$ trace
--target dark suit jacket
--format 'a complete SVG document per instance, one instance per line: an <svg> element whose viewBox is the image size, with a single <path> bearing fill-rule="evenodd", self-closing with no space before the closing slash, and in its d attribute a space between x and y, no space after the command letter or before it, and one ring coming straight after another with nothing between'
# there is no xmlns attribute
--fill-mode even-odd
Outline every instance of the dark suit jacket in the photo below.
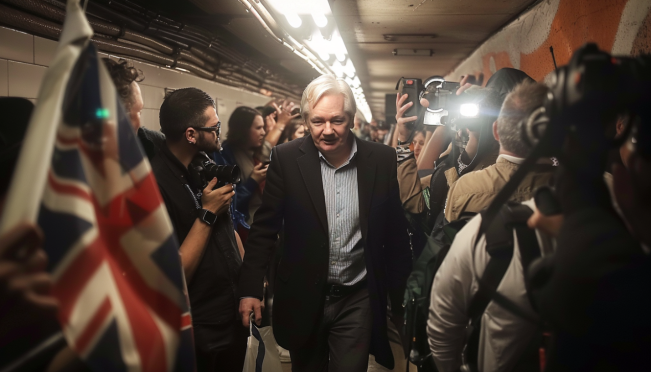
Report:
<svg viewBox="0 0 651 372"><path fill-rule="evenodd" d="M322 318L327 280L329 256L328 226L318 152L310 136L275 147L273 150L261 207L257 210L247 242L238 288L240 297L262 297L263 280L278 233L284 222L285 246L277 272L273 314L274 333L278 344L290 350L300 348L315 331ZM406 220L400 203L397 176L397 163L395 150L387 146L355 139L359 148L355 159L358 177L360 220L367 272L367 280L373 319L371 350L379 364L392 368L394 363L387 337L387 297L391 298L393 311L400 311L405 282L411 270L411 258Z"/></svg>

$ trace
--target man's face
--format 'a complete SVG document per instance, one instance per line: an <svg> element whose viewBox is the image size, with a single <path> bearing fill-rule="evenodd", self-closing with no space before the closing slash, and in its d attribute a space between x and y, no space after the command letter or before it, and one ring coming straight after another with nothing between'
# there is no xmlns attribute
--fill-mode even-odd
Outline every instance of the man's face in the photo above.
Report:
<svg viewBox="0 0 651 372"><path fill-rule="evenodd" d="M330 154L337 153L346 149L348 136L350 132L350 120L344 111L344 96L340 94L327 94L322 97L310 111L308 121L311 136L318 150L323 154Z"/></svg>
<svg viewBox="0 0 651 372"><path fill-rule="evenodd" d="M208 153L221 150L219 135L219 130L215 131L210 131L202 130L198 129L197 148L199 151L203 151ZM209 106L204 113L204 117L207 119L203 127L217 127L221 125L217 116L215 108L211 106Z"/></svg>
<svg viewBox="0 0 651 372"><path fill-rule="evenodd" d="M132 100L129 113L131 123L135 130L137 131L141 124L140 120L141 116L141 112L144 106L141 90L138 83L134 81L131 83L132 95Z"/></svg>

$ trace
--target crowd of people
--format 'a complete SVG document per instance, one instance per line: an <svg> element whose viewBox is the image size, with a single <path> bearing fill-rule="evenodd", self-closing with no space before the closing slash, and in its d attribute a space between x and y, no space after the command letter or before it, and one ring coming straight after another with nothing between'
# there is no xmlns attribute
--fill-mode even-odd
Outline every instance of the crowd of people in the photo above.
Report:
<svg viewBox="0 0 651 372"><path fill-rule="evenodd" d="M605 173L598 179L588 179L576 169L549 158L539 159L514 189L494 223L484 223L484 212L529 156L533 145L522 140L520 124L545 102L550 89L515 69L499 69L483 87L462 81L456 95L472 97L482 107L477 119L467 127L413 125L417 118L403 116L408 108L430 102L406 102L407 96L396 95L396 125L373 119L367 123L357 114L354 97L345 81L325 74L307 86L300 102L275 100L262 107L237 107L227 119L219 116L213 97L194 87L168 92L160 108L160 132L139 126L143 101L138 83L147 78L126 61L103 60L151 165L178 241L191 305L197 371L242 371L250 322L272 324L277 343L290 352L293 371L367 371L370 353L378 367L403 371L420 341L424 357L410 360L419 371L551 371L644 370L651 367L646 351L651 344L651 311L649 252L651 161L636 151L634 138L623 141L616 160L602 161ZM56 327L56 303L48 294L50 280L44 269L41 231L35 226L22 226L0 239L0 349L4 350L0 366L27 351ZM2 127L2 192L6 192L31 109L30 104L3 100L5 109L20 126ZM242 180L237 184L218 184L216 177L201 185L191 163L198 157L225 166L238 166ZM66 348L43 363L53 370L85 370L85 366ZM427 317L420 322L409 313L410 283L417 283ZM540 207L538 195L554 195L556 210ZM17 262L10 255L24 244L30 247L28 257ZM625 118L611 122L612 132L625 133ZM222 119L228 124L227 140L221 140ZM397 353L390 343L403 344L407 353Z"/></svg>

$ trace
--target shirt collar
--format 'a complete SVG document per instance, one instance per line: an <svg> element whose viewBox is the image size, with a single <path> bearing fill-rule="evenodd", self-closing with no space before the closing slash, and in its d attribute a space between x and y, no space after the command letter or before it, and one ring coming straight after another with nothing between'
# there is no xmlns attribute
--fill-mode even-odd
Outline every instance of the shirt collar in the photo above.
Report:
<svg viewBox="0 0 651 372"><path fill-rule="evenodd" d="M346 162L336 169L337 170L342 168L349 164L356 155L357 153L357 142L354 137L352 140L353 142L350 155L349 156ZM332 164L331 165L319 150L318 152L319 156L326 164L332 168L335 168Z"/></svg>
<svg viewBox="0 0 651 372"><path fill-rule="evenodd" d="M517 164L519 165L523 163L525 159L523 158L513 156L504 154L500 154L497 159L502 158L512 163Z"/></svg>

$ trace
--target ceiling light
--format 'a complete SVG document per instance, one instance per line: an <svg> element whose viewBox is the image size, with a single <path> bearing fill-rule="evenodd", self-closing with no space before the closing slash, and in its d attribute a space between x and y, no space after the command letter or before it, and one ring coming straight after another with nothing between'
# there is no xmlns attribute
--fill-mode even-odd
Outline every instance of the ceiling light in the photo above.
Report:
<svg viewBox="0 0 651 372"><path fill-rule="evenodd" d="M330 58L330 54L325 51L324 49L320 48L318 49L317 50L317 54L318 52L320 58L324 61L328 61Z"/></svg>
<svg viewBox="0 0 651 372"><path fill-rule="evenodd" d="M312 15L313 19L315 23L319 28L323 28L324 27L328 24L328 20L326 16L322 13L313 12Z"/></svg>
<svg viewBox="0 0 651 372"><path fill-rule="evenodd" d="M434 51L431 49L394 49L391 53L395 56L416 56L429 57L433 55Z"/></svg>
<svg viewBox="0 0 651 372"><path fill-rule="evenodd" d="M346 63L343 67L343 72L344 70L345 74L351 78L355 76L355 69L351 60L349 58Z"/></svg>
<svg viewBox="0 0 651 372"><path fill-rule="evenodd" d="M344 68L339 61L335 61L333 65L332 64L332 69L339 78L340 76L340 78L344 76Z"/></svg>
<svg viewBox="0 0 651 372"><path fill-rule="evenodd" d="M289 24L294 28L298 28L302 25L302 21L300 17L295 13L289 13L289 12L285 14L285 16Z"/></svg>

